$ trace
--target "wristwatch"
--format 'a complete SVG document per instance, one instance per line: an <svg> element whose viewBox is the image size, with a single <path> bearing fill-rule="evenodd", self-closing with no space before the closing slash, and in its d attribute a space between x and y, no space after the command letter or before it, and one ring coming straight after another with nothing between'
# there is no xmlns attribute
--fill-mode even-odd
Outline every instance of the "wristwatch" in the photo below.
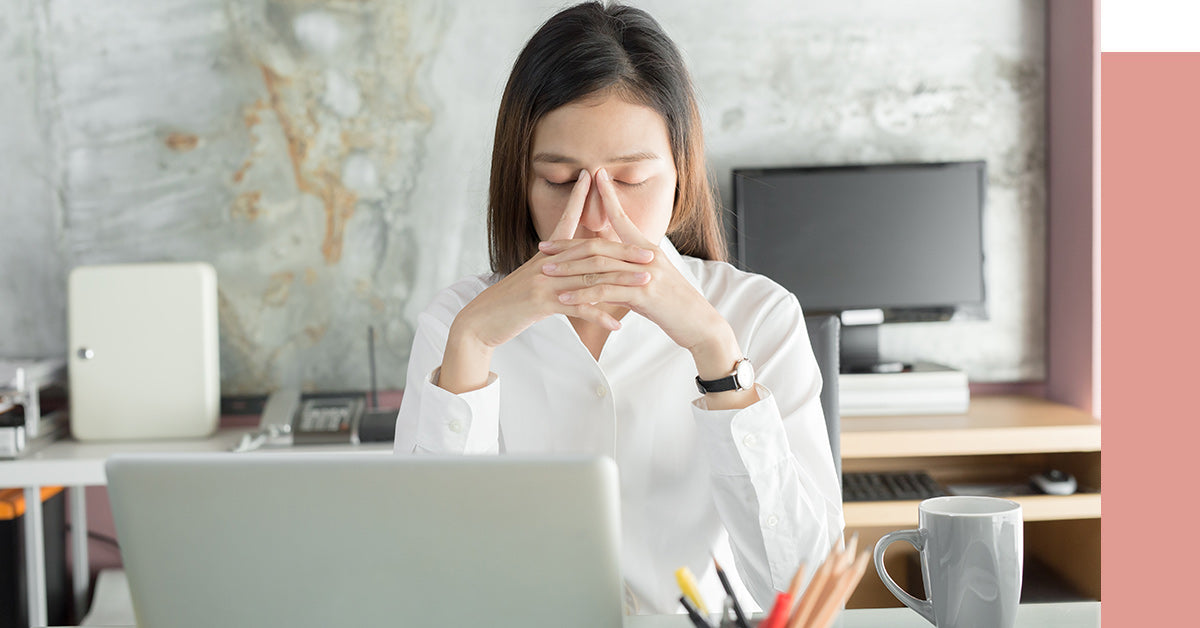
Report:
<svg viewBox="0 0 1200 628"><path fill-rule="evenodd" d="M736 362L734 370L729 376L714 380L702 380L698 375L695 379L698 390L702 394L730 391L736 390L740 391L752 388L755 383L755 374L753 365L748 358L744 357Z"/></svg>

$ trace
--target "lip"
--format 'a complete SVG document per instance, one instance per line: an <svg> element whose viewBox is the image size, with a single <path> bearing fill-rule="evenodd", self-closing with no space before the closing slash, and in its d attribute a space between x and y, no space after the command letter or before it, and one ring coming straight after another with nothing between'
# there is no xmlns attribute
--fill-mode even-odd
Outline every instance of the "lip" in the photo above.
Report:
<svg viewBox="0 0 1200 628"><path fill-rule="evenodd" d="M922 501L919 508L921 512L943 516L966 517L989 517L1002 514L1019 513L1021 509L1021 505L1015 501L992 497L960 496L944 496L929 499Z"/></svg>

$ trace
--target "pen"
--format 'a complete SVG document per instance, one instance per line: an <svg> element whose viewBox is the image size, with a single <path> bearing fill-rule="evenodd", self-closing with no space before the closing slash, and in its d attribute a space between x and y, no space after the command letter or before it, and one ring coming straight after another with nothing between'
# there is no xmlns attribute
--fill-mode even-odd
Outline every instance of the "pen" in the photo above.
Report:
<svg viewBox="0 0 1200 628"><path fill-rule="evenodd" d="M686 610L695 628L713 628L696 607L689 599L687 595L684 595L679 598L680 602Z"/></svg>
<svg viewBox="0 0 1200 628"><path fill-rule="evenodd" d="M691 571L685 566L678 569L675 573L679 586L685 597L689 598L696 608L704 615L708 615L709 611L699 593L699 588Z"/></svg>
<svg viewBox="0 0 1200 628"><path fill-rule="evenodd" d="M727 577L716 558L714 557L714 563L718 577L724 589L729 597L732 601L733 609L736 616L737 624L739 628L750 628L743 611L734 593Z"/></svg>

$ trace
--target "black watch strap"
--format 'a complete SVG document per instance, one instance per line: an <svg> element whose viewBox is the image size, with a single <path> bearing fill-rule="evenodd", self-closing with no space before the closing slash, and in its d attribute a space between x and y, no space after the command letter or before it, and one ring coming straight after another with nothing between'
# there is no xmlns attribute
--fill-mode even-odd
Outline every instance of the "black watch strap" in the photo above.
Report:
<svg viewBox="0 0 1200 628"><path fill-rule="evenodd" d="M737 379L735 373L726 377L714 380L702 380L698 375L695 379L698 390L702 394L730 391L738 388Z"/></svg>

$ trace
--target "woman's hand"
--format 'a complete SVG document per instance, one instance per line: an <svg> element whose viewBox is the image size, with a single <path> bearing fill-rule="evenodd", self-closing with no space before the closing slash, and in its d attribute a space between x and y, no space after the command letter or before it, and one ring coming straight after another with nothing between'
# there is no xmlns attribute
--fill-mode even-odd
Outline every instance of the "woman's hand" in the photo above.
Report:
<svg viewBox="0 0 1200 628"><path fill-rule="evenodd" d="M638 286L651 281L644 265L654 259L654 253L639 245L608 242L611 246L605 249L611 263L608 268L584 275L553 276L543 273L543 264L564 262L560 256L539 252L523 265L477 296L461 310L451 325L438 385L451 392L460 393L486 386L492 351L515 337L533 324L556 313L583 319L613 330L620 328L619 321L589 302L565 303L558 298L560 294L591 286ZM573 188L565 209L550 238L555 241L570 240L576 231L592 179L586 170L582 170Z"/></svg>
<svg viewBox="0 0 1200 628"><path fill-rule="evenodd" d="M715 379L728 375L737 360L743 357L729 325L697 289L686 280L655 244L646 238L623 210L610 176L601 168L595 177L598 191L611 226L622 242L617 242L596 238L574 240L556 238L541 245L541 251L552 257L542 260L530 260L540 263L545 276L557 279L575 279L578 286L561 291L557 299L566 307L603 303L625 306L657 324L675 343L691 352L703 379ZM623 261L619 254L628 246L653 251L653 259L635 267L649 274L649 280L638 282L600 281L612 273L631 273L635 266ZM556 236L563 235L556 229Z"/></svg>

